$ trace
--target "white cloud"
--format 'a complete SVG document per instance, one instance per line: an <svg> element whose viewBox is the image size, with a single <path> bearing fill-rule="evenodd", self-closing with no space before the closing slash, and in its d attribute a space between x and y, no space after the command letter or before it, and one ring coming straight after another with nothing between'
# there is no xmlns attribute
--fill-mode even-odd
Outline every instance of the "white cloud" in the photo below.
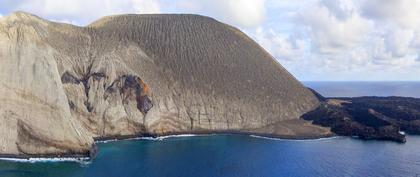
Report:
<svg viewBox="0 0 420 177"><path fill-rule="evenodd" d="M301 40L296 40L285 34L275 32L272 28L267 30L262 27L258 27L253 35L257 42L261 45L274 56L278 59L285 62L292 61L296 62L303 57L305 46L305 41Z"/></svg>
<svg viewBox="0 0 420 177"><path fill-rule="evenodd" d="M370 20L375 21L378 33L380 35L385 39L386 51L395 58L404 58L409 59L416 58L420 59L420 20L419 16L420 8L420 1L416 0L390 1L368 0L361 0L361 14Z"/></svg>
<svg viewBox="0 0 420 177"><path fill-rule="evenodd" d="M136 13L149 14L159 13L161 12L160 7L160 5L158 1L154 0L131 0L134 9Z"/></svg>
<svg viewBox="0 0 420 177"><path fill-rule="evenodd" d="M401 80L418 80L420 61L420 32L416 24L419 18L411 18L417 16L412 12L418 12L416 4L411 7L403 3L397 8L407 12L399 12L401 17L379 13L380 15L366 14L366 0L313 0L300 5L297 9L295 2L286 1L291 4L275 2L276 6L287 10L292 8L292 17L282 14L279 10L280 15L270 12L270 19L281 16L281 21L273 21L268 20L268 24L254 32L247 32L252 36L294 74L299 78L306 80ZM380 0L374 8L382 9ZM274 4L270 0L267 4ZM390 6L385 3L384 6Z"/></svg>
<svg viewBox="0 0 420 177"><path fill-rule="evenodd" d="M317 52L326 53L339 53L359 46L364 40L371 30L371 25L369 21L361 17L356 13L353 12L354 10L351 5L342 6L336 5L330 1L324 1L328 4L318 3L315 5L301 11L298 20L299 25L304 25L307 29L311 39Z"/></svg>
<svg viewBox="0 0 420 177"><path fill-rule="evenodd" d="M387 34L385 40L387 48L387 50L391 52L393 57L403 57L411 53L413 49L411 47L412 42L414 39L414 34L413 30L397 28L394 28Z"/></svg>
<svg viewBox="0 0 420 177"><path fill-rule="evenodd" d="M219 0L219 2L216 2L226 6L224 12L222 12L224 18L231 22L238 24L245 27L254 27L260 25L264 21L265 17L265 0Z"/></svg>
<svg viewBox="0 0 420 177"><path fill-rule="evenodd" d="M357 13L357 8L353 1L349 0L322 0L320 3L327 8L330 12L332 14L337 18L341 20L344 20L350 17L354 14Z"/></svg>
<svg viewBox="0 0 420 177"><path fill-rule="evenodd" d="M87 24L103 16L116 14L129 13L160 13L160 8L159 4L157 0L87 0L62 0L58 1L54 0L28 0L26 1L22 1L16 2L14 9L11 11L21 10L36 14L46 18L53 19L58 21L69 22L76 21L81 24Z"/></svg>
<svg viewBox="0 0 420 177"><path fill-rule="evenodd" d="M404 28L413 28L420 29L420 20L419 16L420 8L420 1L416 0L361 0L361 8L363 15L369 18L376 20L380 20L386 23L396 23Z"/></svg>

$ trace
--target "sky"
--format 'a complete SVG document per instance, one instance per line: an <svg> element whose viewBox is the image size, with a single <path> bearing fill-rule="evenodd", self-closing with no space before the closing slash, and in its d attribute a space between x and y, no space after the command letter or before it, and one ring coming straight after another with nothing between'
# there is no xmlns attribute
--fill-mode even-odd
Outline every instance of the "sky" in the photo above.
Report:
<svg viewBox="0 0 420 177"><path fill-rule="evenodd" d="M420 0L59 0L0 0L0 17L19 10L28 12L50 20L75 24L81 26L86 25L103 16L116 14L133 13L141 14L158 13L186 13L199 14L212 17L220 21L237 27L246 33L264 48L299 80L306 81L393 81L401 80L406 81L420 81Z"/></svg>

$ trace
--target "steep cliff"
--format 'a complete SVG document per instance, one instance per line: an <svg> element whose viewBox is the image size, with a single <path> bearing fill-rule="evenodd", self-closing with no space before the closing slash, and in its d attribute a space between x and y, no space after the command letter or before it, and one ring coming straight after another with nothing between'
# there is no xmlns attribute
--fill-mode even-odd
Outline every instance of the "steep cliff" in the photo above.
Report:
<svg viewBox="0 0 420 177"><path fill-rule="evenodd" d="M124 15L105 17L85 27L80 27L67 24L50 22L33 15L21 12L17 12L0 19L0 145L0 154L31 154L86 153L93 144L93 138L101 138L149 134L160 135L193 132L233 132L256 133L289 138L325 136L330 133L329 129L318 127L298 118L303 114L315 108L319 103L316 97L280 65L261 47L239 30L210 18L196 15Z"/></svg>

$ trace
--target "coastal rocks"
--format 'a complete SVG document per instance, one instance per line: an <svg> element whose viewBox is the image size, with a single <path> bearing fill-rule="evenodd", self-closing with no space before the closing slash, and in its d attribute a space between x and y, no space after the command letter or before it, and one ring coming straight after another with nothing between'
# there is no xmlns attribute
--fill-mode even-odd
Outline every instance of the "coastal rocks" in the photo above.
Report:
<svg viewBox="0 0 420 177"><path fill-rule="evenodd" d="M393 97L358 97L354 98L331 98L322 103L318 108L302 116L304 119L313 121L314 124L330 127L333 132L339 135L350 136L357 136L363 139L376 139L391 140L399 142L405 142L405 136L399 132L402 131L413 134L420 134L419 129L420 131L420 99L415 98Z"/></svg>
<svg viewBox="0 0 420 177"><path fill-rule="evenodd" d="M275 59L250 38L237 29L210 18L196 15L122 15L105 17L85 27L51 22L23 12L17 12L0 19L0 154L29 154L33 155L52 154L88 154L92 152L93 140L112 137L126 137L144 135L164 135L169 134L222 132L256 133L291 138L304 137L321 137L331 134L328 128L319 127L299 118L302 114L315 108L319 103L316 97L279 64Z"/></svg>

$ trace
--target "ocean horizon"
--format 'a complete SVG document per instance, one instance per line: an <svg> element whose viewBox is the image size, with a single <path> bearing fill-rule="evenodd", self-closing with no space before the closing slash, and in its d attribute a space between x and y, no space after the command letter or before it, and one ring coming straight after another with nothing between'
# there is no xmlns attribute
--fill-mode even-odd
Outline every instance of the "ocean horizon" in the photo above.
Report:
<svg viewBox="0 0 420 177"><path fill-rule="evenodd" d="M380 97L392 96L411 97L420 98L420 81L301 81L305 86L313 89L318 92L322 95L326 97L349 97L372 96L382 96Z"/></svg>

